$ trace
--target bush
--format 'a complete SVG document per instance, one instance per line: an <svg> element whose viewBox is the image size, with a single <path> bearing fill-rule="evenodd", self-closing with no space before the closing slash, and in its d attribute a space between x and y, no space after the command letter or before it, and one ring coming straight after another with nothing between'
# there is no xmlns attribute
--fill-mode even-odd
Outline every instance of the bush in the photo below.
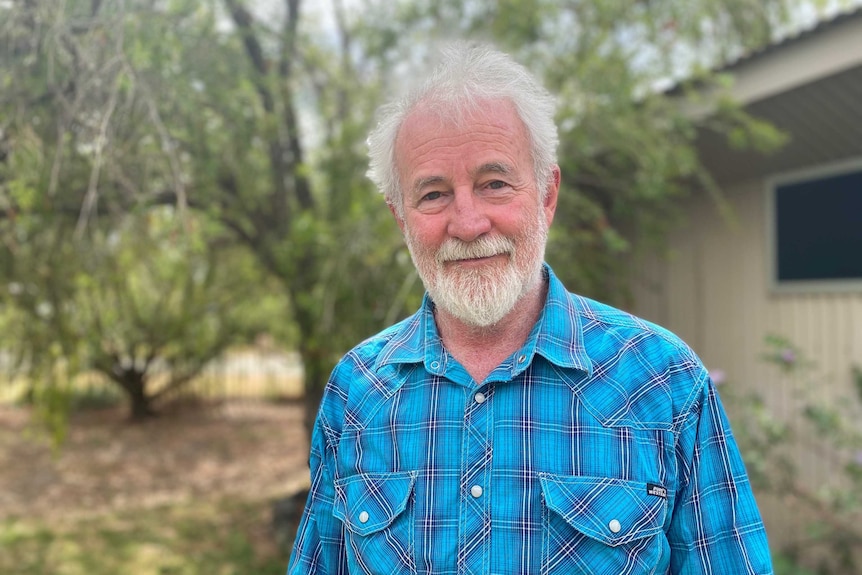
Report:
<svg viewBox="0 0 862 575"><path fill-rule="evenodd" d="M733 385L721 385L722 395L734 417L733 427L753 485L761 492L773 494L806 521L800 534L773 551L776 575L833 575L862 572L862 368L852 368L853 389L850 396L829 402L816 393L823 388L816 363L808 359L802 351L785 338L768 335L763 359L779 371L781 384L791 399L784 414L772 409L758 392L740 395ZM834 472L829 480L814 486L802 476L797 455L802 452L817 459L818 464ZM720 384L723 373L717 372L714 378Z"/></svg>

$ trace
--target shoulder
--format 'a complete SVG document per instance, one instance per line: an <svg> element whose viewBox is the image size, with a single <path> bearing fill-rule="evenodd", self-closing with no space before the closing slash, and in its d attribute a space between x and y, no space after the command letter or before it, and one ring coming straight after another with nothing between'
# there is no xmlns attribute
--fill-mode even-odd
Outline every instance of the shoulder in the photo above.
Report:
<svg viewBox="0 0 862 575"><path fill-rule="evenodd" d="M588 387L595 397L602 397L603 411L612 404L616 415L632 424L662 421L671 428L678 428L697 407L708 385L708 372L693 349L676 335L663 327L627 312L581 296L570 294L572 306L576 311L580 325L583 345L592 365L593 376Z"/></svg>
<svg viewBox="0 0 862 575"><path fill-rule="evenodd" d="M543 319L545 332L550 339L572 340L567 344L579 352L584 351L593 363L606 361L608 357L634 352L643 356L652 365L660 365L668 361L701 364L696 355L686 343L672 332L654 323L612 306L568 291L551 269L547 268L549 280L549 293Z"/></svg>
<svg viewBox="0 0 862 575"><path fill-rule="evenodd" d="M381 401L388 399L395 393L402 378L398 371L403 364L415 363L415 359L421 357L421 319L422 310L370 337L355 346L340 359L334 368L326 384L318 416L330 432L339 433L345 420L365 414Z"/></svg>
<svg viewBox="0 0 862 575"><path fill-rule="evenodd" d="M423 310L421 309L412 315L392 325L359 343L343 356L336 366L332 376L342 375L345 371L349 372L356 369L365 370L375 370L381 365L406 357L418 357L422 352L422 318Z"/></svg>
<svg viewBox="0 0 862 575"><path fill-rule="evenodd" d="M601 349L602 343L611 344L611 348L617 347L622 343L642 352L647 351L657 354L653 359L664 357L700 363L695 353L689 345L671 331L657 324L612 306L575 294L569 294L570 299L580 318L585 340L589 340L594 348Z"/></svg>

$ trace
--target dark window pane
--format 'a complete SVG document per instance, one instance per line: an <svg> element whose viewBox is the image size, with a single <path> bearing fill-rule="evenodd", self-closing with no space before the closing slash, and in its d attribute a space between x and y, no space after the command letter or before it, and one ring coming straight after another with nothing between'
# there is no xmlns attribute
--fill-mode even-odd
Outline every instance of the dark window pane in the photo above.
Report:
<svg viewBox="0 0 862 575"><path fill-rule="evenodd" d="M862 279L862 171L778 186L775 191L776 221L777 273L779 281L848 279Z"/></svg>

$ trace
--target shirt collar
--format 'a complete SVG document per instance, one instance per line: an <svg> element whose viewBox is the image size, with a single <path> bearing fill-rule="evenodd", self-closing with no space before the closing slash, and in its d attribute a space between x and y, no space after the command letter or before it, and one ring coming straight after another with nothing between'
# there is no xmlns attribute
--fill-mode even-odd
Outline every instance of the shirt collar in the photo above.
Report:
<svg viewBox="0 0 862 575"><path fill-rule="evenodd" d="M532 346L533 353L538 353L554 364L564 368L570 368L592 373L592 363L584 346L583 329L583 315L579 298L569 293L550 267L546 263L544 269L548 282L548 293L545 305L541 315L523 349L527 351Z"/></svg>
<svg viewBox="0 0 862 575"><path fill-rule="evenodd" d="M583 345L582 316L577 299L568 292L549 266L544 264L544 274L548 282L548 293L543 311L524 345L514 356L508 367L513 377L531 363L535 354L539 354L559 367L577 369L592 374L592 363ZM377 362L378 366L393 363L423 363L426 371L432 374L441 375L445 373L448 355L442 345L433 315L434 304L426 292L421 308L403 323L401 327L382 349Z"/></svg>
<svg viewBox="0 0 862 575"><path fill-rule="evenodd" d="M377 367L388 364L407 363L424 363L427 371L436 374L442 374L445 368L446 354L437 330L433 311L435 306L426 292L421 306L417 312L405 320L395 334L382 349L377 361Z"/></svg>

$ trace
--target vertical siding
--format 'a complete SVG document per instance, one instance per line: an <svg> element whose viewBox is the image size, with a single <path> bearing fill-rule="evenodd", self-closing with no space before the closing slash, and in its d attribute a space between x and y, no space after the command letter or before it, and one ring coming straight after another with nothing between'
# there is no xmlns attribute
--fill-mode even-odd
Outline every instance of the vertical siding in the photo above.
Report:
<svg viewBox="0 0 862 575"><path fill-rule="evenodd" d="M735 218L732 222L722 218L712 201L706 198L696 198L690 201L688 221L671 236L671 255L665 260L655 258L640 263L640 278L636 285L636 313L667 327L685 339L698 353L710 369L722 369L736 392L757 391L772 409L779 414L792 414L799 405L792 383L760 359L766 334L776 334L788 338L816 363L816 376L809 379L807 389L815 391L816 397L836 403L851 394L850 367L855 364L862 365L862 293L838 293L778 294L770 291L768 277L768 260L766 183L757 181L727 191L727 197L733 207ZM779 542L798 532L804 519L789 513L785 505L764 497L764 512L771 538ZM805 481L813 486L824 485L834 476L834 469L817 457L817 448L810 442L799 445L794 454Z"/></svg>

